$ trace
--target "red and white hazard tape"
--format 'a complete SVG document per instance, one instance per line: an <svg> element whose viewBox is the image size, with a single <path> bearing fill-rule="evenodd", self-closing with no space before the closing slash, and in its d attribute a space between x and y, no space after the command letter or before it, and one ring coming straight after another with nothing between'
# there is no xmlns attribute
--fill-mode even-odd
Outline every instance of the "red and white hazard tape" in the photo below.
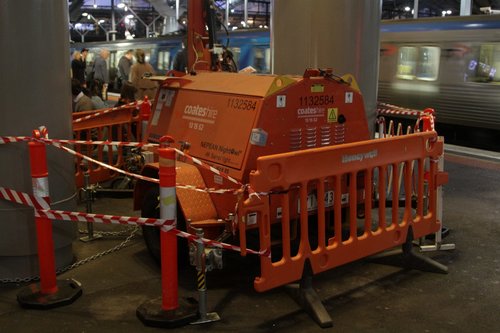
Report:
<svg viewBox="0 0 500 333"><path fill-rule="evenodd" d="M187 154L180 150L176 149L175 148L176 153L186 158L191 161L195 164L201 166L201 167L211 171L211 172L220 176L232 182L233 183L243 187L244 185L240 182L232 177L226 174L206 163L205 163L198 159Z"/></svg>
<svg viewBox="0 0 500 333"><path fill-rule="evenodd" d="M73 155L114 171L127 176L155 183L159 183L158 179L148 177L128 172L104 163L66 147L65 144L103 145L107 146L111 145L137 147L158 147L158 144L150 143L112 141L71 140L57 139L37 138L22 136L17 137L7 136L0 136L0 144L7 143L34 141L52 145ZM226 179L235 184L239 185L239 189L225 189L203 188L187 185L177 184L177 187L204 192L218 194L231 193L236 194L242 191L247 190L250 196L254 196L259 197L259 195L248 186L243 184L232 177L220 171L206 163L179 150L174 148L177 153L193 163L214 173Z"/></svg>
<svg viewBox="0 0 500 333"><path fill-rule="evenodd" d="M110 165L104 163L82 154L71 149L53 140L44 139L44 140L34 138L33 140L44 143L49 143L56 147L69 153L75 156L79 157L88 161L109 169L119 173L139 179L155 183L159 183L159 180L154 178L144 176L128 172Z"/></svg>
<svg viewBox="0 0 500 333"><path fill-rule="evenodd" d="M52 144L56 143L63 144L75 144L92 145L115 146L143 147L158 147L158 144L152 143L133 142L121 141L103 141L81 140L75 140L53 139L48 139L40 138L39 141L48 144Z"/></svg>
<svg viewBox="0 0 500 333"><path fill-rule="evenodd" d="M139 102L134 102L126 104L121 106L115 107L101 111L96 112L90 115L89 115L73 120L73 123L76 123L91 119L111 112L129 108L132 107L138 107L144 102L142 101L137 101ZM79 113L75 113L76 116Z"/></svg>
<svg viewBox="0 0 500 333"><path fill-rule="evenodd" d="M33 207L36 209L50 209L50 203L49 199L44 198L17 191L4 187L0 187L0 198L13 202L24 205Z"/></svg>
<svg viewBox="0 0 500 333"><path fill-rule="evenodd" d="M423 120L426 119L430 122L429 123L430 131L435 131L435 117L434 112L428 111L426 108L418 118L416 122L414 132L420 131L420 123L425 121Z"/></svg>
<svg viewBox="0 0 500 333"><path fill-rule="evenodd" d="M209 239L199 237L177 229L174 226L175 220L160 219L110 215L96 214L91 214L80 212L75 212L55 210L35 210L35 215L38 217L45 217L51 219L67 221L85 222L109 224L115 224L147 226L155 226L164 228L164 231L170 231L179 236L195 242L201 242L206 245L234 251L241 252L241 247L221 242L214 241ZM270 256L270 250L259 251L247 249L248 253L259 255Z"/></svg>
<svg viewBox="0 0 500 333"><path fill-rule="evenodd" d="M423 111L406 108L400 107L398 106L385 103L378 103L377 107L377 111L378 115L397 115L410 116L414 116L418 117Z"/></svg>
<svg viewBox="0 0 500 333"><path fill-rule="evenodd" d="M35 217L45 217L51 219L63 221L84 222L111 224L136 225L145 226L143 225L161 227L166 231L171 231L181 237L197 242L201 242L207 245L224 249L241 252L241 247L200 237L175 229L175 220L122 216L99 214L92 214L80 212L76 212L56 210L50 210L48 199L43 198L25 193L2 187L0 187L0 198L23 205L35 208ZM270 256L270 250L257 251L251 249L247 249L248 253L265 256Z"/></svg>
<svg viewBox="0 0 500 333"><path fill-rule="evenodd" d="M257 194L249 185L245 185L240 182L227 174L226 174L206 163L205 163L198 159L187 154L182 151L175 149L176 153L186 158L191 161L195 164L202 167L203 168L208 170L215 174L220 176L226 179L235 184L239 185L243 191L248 191L250 197L255 196L260 199L258 192Z"/></svg>
<svg viewBox="0 0 500 333"><path fill-rule="evenodd" d="M208 188L204 188L198 187L191 185L185 185L177 183L176 184L176 188L179 188L202 192L217 194L223 194L230 193L237 194L241 192L241 189L224 189Z"/></svg>
<svg viewBox="0 0 500 333"><path fill-rule="evenodd" d="M159 183L159 179L148 177L133 173L117 168L94 159L88 156L75 151L67 147L63 146L60 140L38 139L33 139L36 141L42 142L47 144L51 144L58 148L63 150L75 156L79 157L88 161L117 172L133 178L141 179L142 180L155 183ZM230 192L234 193L238 191L238 189L224 189L202 188L197 187L189 185L176 184L176 187L203 192L207 192L217 194L222 194Z"/></svg>
<svg viewBox="0 0 500 333"><path fill-rule="evenodd" d="M98 214L92 214L80 212L76 212L45 209L46 210L38 209L35 212L35 216L40 217L45 217L51 219L69 221L98 223L109 224L140 225L139 226L147 225L150 226L158 226L173 225L175 221L163 219L147 218L125 216L121 216Z"/></svg>
<svg viewBox="0 0 500 333"><path fill-rule="evenodd" d="M0 144L5 144L9 143L22 142L32 141L33 139L32 137L20 136L0 136Z"/></svg>
<svg viewBox="0 0 500 333"><path fill-rule="evenodd" d="M234 251L241 252L241 247L221 242L214 241L181 231L177 229L173 229L175 233L181 237L186 238L191 241L205 244L206 245ZM253 254L261 256L265 256L270 257L271 253L270 249L258 251L250 249L246 249L247 252Z"/></svg>

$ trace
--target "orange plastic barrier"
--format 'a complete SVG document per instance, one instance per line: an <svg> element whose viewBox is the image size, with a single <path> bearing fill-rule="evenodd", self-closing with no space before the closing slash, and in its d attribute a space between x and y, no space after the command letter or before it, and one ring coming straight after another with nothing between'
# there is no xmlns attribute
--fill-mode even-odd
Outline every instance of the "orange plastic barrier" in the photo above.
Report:
<svg viewBox="0 0 500 333"><path fill-rule="evenodd" d="M103 109L92 111L73 113L73 131L75 140L112 141L141 141L142 137L142 132L141 119L138 113L137 106L133 105L115 109ZM93 158L105 163L119 168L123 167L125 160L124 155L129 148L121 146L107 146L87 144L75 144L75 151ZM102 182L111 179L116 176L116 172L95 164L87 166L81 158L76 157L76 173L75 175L77 187L82 187L84 171L82 171L82 166L89 169L90 176L90 183Z"/></svg>
<svg viewBox="0 0 500 333"><path fill-rule="evenodd" d="M260 194L260 199L248 198L239 210L239 231L244 234L247 227L258 226L260 249L271 249L271 257L261 256L261 275L255 279L254 286L257 291L263 291L299 280L302 276L305 262L309 260L314 274L336 267L405 243L410 227L415 238L436 232L441 226L436 217L437 207L437 188L447 182L447 173L437 171L437 160L443 153L443 142L438 139L436 132L424 132L406 135L262 157L257 160L257 170L250 175L250 186ZM246 248L246 238L240 234L241 247ZM393 178L389 186L388 176ZM400 174L400 164L403 170Z"/></svg>

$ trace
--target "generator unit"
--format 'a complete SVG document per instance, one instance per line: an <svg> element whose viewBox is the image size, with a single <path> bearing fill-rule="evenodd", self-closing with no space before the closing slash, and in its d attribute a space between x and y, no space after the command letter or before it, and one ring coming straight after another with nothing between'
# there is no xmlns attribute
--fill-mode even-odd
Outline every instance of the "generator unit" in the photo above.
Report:
<svg viewBox="0 0 500 333"><path fill-rule="evenodd" d="M223 239L238 232L232 217L239 197L246 193L220 174L229 176L244 184L248 182L250 173L255 169L257 157L287 152L291 152L361 141L370 139L362 97L354 79L350 74L342 77L334 75L331 69L322 70L308 69L303 76L286 76L243 74L219 72L202 72L176 77L164 77L153 106L146 137L148 141L158 143L161 137L168 135L173 138L172 146L222 172L218 174L207 169L184 162L180 159L177 163L177 183L204 189L227 190L222 194L212 191L203 192L179 187L177 192L180 220L186 222L178 224L189 232L196 228L204 228L206 236L213 239ZM135 187L135 209L143 209L143 215L151 217L157 216L157 186L140 180ZM159 251L158 230L146 227L145 233L146 243L153 254ZM144 168L142 175L158 177L158 163L149 163ZM312 194L308 197L308 208L313 209L319 199L315 197L314 189L310 189ZM272 202L276 214L273 219L280 219L281 202ZM330 207L333 199L332 191L325 191L325 201ZM248 223L250 229L258 226ZM360 199L364 196L360 187ZM298 214L298 208L291 214Z"/></svg>

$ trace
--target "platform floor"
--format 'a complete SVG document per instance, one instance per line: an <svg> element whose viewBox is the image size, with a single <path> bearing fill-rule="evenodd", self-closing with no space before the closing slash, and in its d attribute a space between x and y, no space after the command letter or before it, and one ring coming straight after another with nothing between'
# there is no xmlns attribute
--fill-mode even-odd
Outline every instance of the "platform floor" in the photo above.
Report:
<svg viewBox="0 0 500 333"><path fill-rule="evenodd" d="M434 258L449 267L448 275L404 269L397 266L361 260L332 270L314 277L313 284L333 320L333 328L321 329L292 299L284 287L260 294L254 291L251 283L256 261L254 257L244 259L232 253L226 257L226 267L222 270L208 273L207 281L209 310L218 312L222 321L200 326L186 326L178 330L185 332L327 332L500 332L500 163L494 159L475 159L459 150L447 154L445 167L451 178L445 187L444 224L452 230L444 242L457 244L455 250L429 254ZM162 329L143 326L134 313L141 303L161 296L159 268L149 255L141 238L135 236L127 247L101 257L63 274L58 278L75 278L83 285L83 296L71 305L46 311L22 309L15 299L22 286L10 284L0 285L0 332L48 332L157 332ZM75 257L79 260L108 249L123 241L123 237L106 237L91 243L74 242ZM130 214L130 199L106 199L97 200L94 208L96 212L115 214ZM179 294L183 297L197 297L195 286L196 273L192 268L181 270Z"/></svg>

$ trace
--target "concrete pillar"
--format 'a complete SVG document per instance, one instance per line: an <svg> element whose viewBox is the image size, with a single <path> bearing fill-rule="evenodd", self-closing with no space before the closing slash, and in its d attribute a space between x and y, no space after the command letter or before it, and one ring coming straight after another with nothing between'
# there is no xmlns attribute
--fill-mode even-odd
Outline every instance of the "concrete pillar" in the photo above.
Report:
<svg viewBox="0 0 500 333"><path fill-rule="evenodd" d="M274 0L272 10L271 35L273 50L272 65L274 74L293 74L302 75L306 68L323 68L330 67L339 75L350 73L354 75L362 91L370 130L374 126L376 109L379 54L379 26L381 11L381 1L375 0Z"/></svg>
<svg viewBox="0 0 500 333"><path fill-rule="evenodd" d="M0 80L0 99L2 103L2 110L0 114L0 135L17 136L22 135L31 136L32 130L43 124L48 128L50 137L64 139L72 138L68 4L67 0L35 1L1 0L0 5ZM28 277L38 274L35 227L32 209L0 200L0 233L2 237L0 244L0 278ZM75 210L75 189L73 157L52 147L47 147L50 193L54 209ZM26 142L4 145L0 145L0 186L11 188L21 191L31 193L32 189L30 174L29 159ZM56 253L56 264L58 268L68 265L73 260L72 249L72 241L76 235L76 225L70 222L55 222L53 230Z"/></svg>

